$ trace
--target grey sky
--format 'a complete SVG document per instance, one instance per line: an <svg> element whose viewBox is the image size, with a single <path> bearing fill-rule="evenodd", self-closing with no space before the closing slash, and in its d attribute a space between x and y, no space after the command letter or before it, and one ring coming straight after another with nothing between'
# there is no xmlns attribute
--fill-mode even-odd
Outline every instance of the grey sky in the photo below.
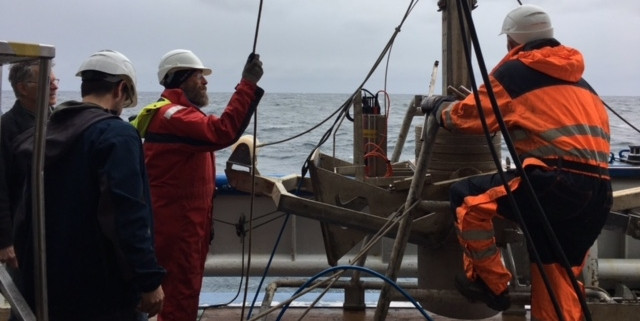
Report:
<svg viewBox="0 0 640 321"><path fill-rule="evenodd" d="M0 0L0 40L50 44L56 47L55 72L61 80L61 90L79 90L79 81L74 75L82 60L99 49L115 49L132 59L137 71L139 89L145 91L161 91L156 74L159 58L170 49L184 48L193 50L215 73L208 78L211 92L230 92L239 80L243 65L252 48L259 4L258 0L119 0L103 1L81 0ZM260 85L268 92L295 92L346 93L354 91L364 78L399 23L410 1L404 0L264 0L257 50L263 60L265 73ZM543 7L550 13L557 40L584 53L586 63L585 77L602 96L624 95L638 96L640 61L637 57L640 47L640 0L607 1L603 0L523 0ZM433 62L441 59L441 13L437 12L437 0L421 0L406 21L393 47L387 81L387 91L392 94L414 94L426 92ZM478 7L474 12L474 18L487 68L491 69L506 53L505 36L498 36L504 15L517 6L517 0L478 0ZM384 88L384 62L364 88L376 91ZM11 90L6 80L8 72L4 66L2 90ZM442 92L438 84L436 93Z"/></svg>

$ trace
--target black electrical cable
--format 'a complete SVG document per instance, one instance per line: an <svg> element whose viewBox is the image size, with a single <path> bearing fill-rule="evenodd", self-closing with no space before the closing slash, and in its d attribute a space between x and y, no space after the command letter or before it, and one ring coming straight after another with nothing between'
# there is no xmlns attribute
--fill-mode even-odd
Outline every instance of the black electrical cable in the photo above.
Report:
<svg viewBox="0 0 640 321"><path fill-rule="evenodd" d="M263 274L257 287L256 292L248 313L247 319L251 319L252 312L258 297L259 292L262 287L264 280L265 280L278 247L291 214L290 212L286 212L284 216L284 221L279 232L275 243L266 266L264 270L263 269ZM302 190L303 179L300 179L297 186L295 194L297 194Z"/></svg>
<svg viewBox="0 0 640 321"><path fill-rule="evenodd" d="M342 106L333 112L328 116L317 124L310 128L300 133L290 137L277 141L259 144L258 147L264 147L272 145L280 144L294 139L302 136L314 130L322 125L326 122L331 119L343 109L342 105L340 105ZM349 97L346 103L351 101L352 97Z"/></svg>
<svg viewBox="0 0 640 321"><path fill-rule="evenodd" d="M381 61L385 54L390 48L401 29L400 28L407 18L409 14L413 9L419 0L411 0L408 8L404 15L400 24L397 28L381 54L376 61L363 82L353 94L335 111L327 118L310 130L315 129L335 115L338 115L332 125L321 138L320 142L313 148L303 165L301 171L301 179L296 190L300 190L304 178L308 170L310 159L317 149L328 140L336 125L345 115L354 97L362 88L366 82L371 76ZM266 268L265 269L258 288L259 290L268 272L272 260L274 256L284 229L291 214L287 213L281 230ZM277 142L260 145L263 146L270 145L287 141L300 136L305 133L301 133L293 137ZM249 312L249 316L255 303L255 297ZM245 302L246 300L246 294L247 290L245 290ZM242 315L244 315L244 303L243 308ZM254 148L256 145L254 142Z"/></svg>
<svg viewBox="0 0 640 321"><path fill-rule="evenodd" d="M536 199L533 190L515 150L503 120L490 84L482 56L470 11L464 2L460 1L465 9L465 14L472 35L472 39L481 70L481 73L485 82L494 113L501 128L507 146L514 160L516 167L522 174L522 178L526 185L528 191L536 202L538 212L544 224L545 231L550 239L558 256L566 262L566 258L547 220L542 208ZM555 310L560 319L565 320L555 297L536 251L534 247L532 247L536 256L536 263L539 268L548 291ZM527 229L521 214L514 205L514 201L508 187L505 183L511 204L518 219L524 232L528 233ZM574 288L582 304L584 299L581 296L580 287L575 280ZM566 268L570 279L576 280L572 271L567 262L565 267L564 263L562 266ZM585 309L586 303L585 301L582 309L587 311L584 315L588 315L588 309ZM480 102L476 95L476 103ZM478 89L474 87L476 93ZM591 319L587 316L587 320Z"/></svg>
<svg viewBox="0 0 640 321"><path fill-rule="evenodd" d="M476 31L468 4L463 0L458 1L464 9L465 16L471 35L471 39L473 43L480 69L492 106L494 112L499 124L507 145L517 169L522 173L522 182L529 192L533 194L533 189L531 183L523 170L522 165L514 148L504 121L501 116L496 99L493 93L490 81L482 56ZM561 247L539 202L536 202L537 212L540 216L545 231L552 244L553 248L560 260L560 262L566 271L580 302L586 320L591 321L591 316L581 289L574 275L570 265ZM556 309L560 318L563 319L562 313ZM520 215L519 220L524 223Z"/></svg>
<svg viewBox="0 0 640 321"><path fill-rule="evenodd" d="M419 0L411 0L407 9L399 25L395 29L393 34L371 69L361 84L354 92L336 112L338 115L335 120L333 125L329 128L321 138L319 142L312 150L303 164L301 171L302 177L304 177L308 171L309 165L311 158L318 148L319 148L331 137L331 133L343 117L345 117L353 99L356 95L364 86L364 85L372 75L388 52L393 45L396 37L401 30L401 27L417 4Z"/></svg>
<svg viewBox="0 0 640 321"><path fill-rule="evenodd" d="M339 120L346 116L345 114L357 92L361 89L371 76L384 57L393 45L396 36L401 31L401 27L404 23L408 16L420 0L412 0L409 4L408 8L404 15L400 24L395 29L394 33L382 52L365 78L360 85L348 99L337 109L333 113L316 125L305 131L288 138L278 141L260 144L259 147L263 147L283 143L292 140L310 132L326 122L334 116L338 115L337 119L334 123L323 136L318 144L313 148L302 169L303 178L307 171L307 162L316 150L330 137L330 133L332 132Z"/></svg>
<svg viewBox="0 0 640 321"><path fill-rule="evenodd" d="M602 102L607 108L608 109L621 120L637 132L640 133L640 129L639 129L633 125L614 110L607 104L603 101Z"/></svg>
<svg viewBox="0 0 640 321"><path fill-rule="evenodd" d="M375 95L370 91L364 88L362 88L360 89L371 96L375 97L377 101L377 94ZM349 121L353 122L354 120L354 118L350 116L348 112L347 113L346 111L345 116Z"/></svg>
<svg viewBox="0 0 640 321"><path fill-rule="evenodd" d="M260 0L256 26L254 38L252 53L255 54L257 43L258 36L260 23L262 10L263 4L263 0Z"/></svg>
<svg viewBox="0 0 640 321"><path fill-rule="evenodd" d="M242 239L242 243L241 266L241 273L240 282L239 282L237 291L234 297L225 303L216 304L207 306L203 308L202 309L202 314L198 317L197 321L200 321L204 315L204 314L208 309L212 309L219 308L227 306L235 301L238 297L241 291L242 286L244 279L244 261L245 253L244 244L245 246L244 240L244 236L240 239Z"/></svg>
<svg viewBox="0 0 640 321"><path fill-rule="evenodd" d="M252 155L251 172L251 193L250 210L248 247L249 249L247 259L246 276L248 281L251 263L252 246L253 216L255 200L255 177L257 171L255 167L256 165L257 133L257 126L258 122L257 115L257 107L253 116L254 120L253 129ZM252 59L255 55L261 18L263 4L263 0L260 0L255 32L252 51L248 58L248 61ZM245 288L242 307L240 317L243 321L244 312L246 305L248 290L248 282L245 282Z"/></svg>

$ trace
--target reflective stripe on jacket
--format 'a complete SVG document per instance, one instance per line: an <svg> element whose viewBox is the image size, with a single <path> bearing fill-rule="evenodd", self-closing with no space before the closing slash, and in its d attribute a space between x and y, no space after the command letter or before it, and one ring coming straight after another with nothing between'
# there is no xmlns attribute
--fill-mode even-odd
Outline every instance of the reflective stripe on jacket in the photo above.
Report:
<svg viewBox="0 0 640 321"><path fill-rule="evenodd" d="M159 109L171 103L172 102L165 98L161 98L156 102L148 105L144 107L136 117L132 120L130 122L138 131L141 137L144 139L149 125L155 114Z"/></svg>
<svg viewBox="0 0 640 321"><path fill-rule="evenodd" d="M599 97L582 77L584 69L583 57L577 50L563 46L554 39L543 39L515 48L494 68L489 77L495 98L503 118L508 128L518 154L552 160L562 159L605 169L608 167L610 133L607 113ZM451 104L442 110L442 119L444 127L453 131L480 134L482 130L474 95L470 95L461 101ZM491 131L499 131L499 126L495 118L485 84L478 89L479 99L489 127ZM593 173L585 172L590 175L598 175Z"/></svg>
<svg viewBox="0 0 640 321"><path fill-rule="evenodd" d="M149 175L155 222L156 249L159 262L168 270L167 277L163 283L166 299L158 320L196 320L205 262L211 240L211 229L213 202L215 187L215 160L214 151L230 146L240 137L248 125L264 91L243 79L237 87L228 104L220 116L206 115L189 101L181 89L166 89L161 96L171 102L156 111L147 129L144 142L145 160Z"/></svg>

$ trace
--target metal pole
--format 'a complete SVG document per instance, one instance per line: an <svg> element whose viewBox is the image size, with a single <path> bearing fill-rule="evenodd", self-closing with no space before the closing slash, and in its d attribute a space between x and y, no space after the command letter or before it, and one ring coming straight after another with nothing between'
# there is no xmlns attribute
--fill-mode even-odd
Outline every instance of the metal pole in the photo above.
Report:
<svg viewBox="0 0 640 321"><path fill-rule="evenodd" d="M34 273L36 290L36 312L37 320L48 321L47 275L46 264L46 247L44 193L44 156L46 140L46 124L48 116L48 105L51 59L40 59L38 80L39 86L37 99L37 103L34 138L34 150L31 183L32 181L32 214L34 237L34 243L35 267Z"/></svg>
<svg viewBox="0 0 640 321"><path fill-rule="evenodd" d="M391 160L392 163L398 162L404 146L408 131L413 119L413 117L417 115L417 109L421 106L422 96L416 95L412 100L410 104L403 120L402 126L400 131L398 137ZM437 79L437 72L439 64L439 61L436 60L433 67L427 96L432 96L435 88L435 83Z"/></svg>
<svg viewBox="0 0 640 321"><path fill-rule="evenodd" d="M353 147L354 154L353 156L355 168L355 176L356 180L360 181L364 181L364 143L363 130L362 101L361 90L358 90L353 99L354 136Z"/></svg>
<svg viewBox="0 0 640 321"><path fill-rule="evenodd" d="M416 113L416 108L419 107L423 96L417 95L416 94L409 104L407 111L403 120L396 144L390 161L393 163L398 162L399 159L406 140L407 134L410 127L413 119Z"/></svg>
<svg viewBox="0 0 640 321"><path fill-rule="evenodd" d="M24 321L36 321L36 318L21 294L18 290L15 284L11 278L4 265L0 265L0 289L1 291L9 302L15 315Z"/></svg>
<svg viewBox="0 0 640 321"><path fill-rule="evenodd" d="M425 119L421 152L419 155L414 175L410 187L404 208L409 209L413 207L413 203L420 200L434 143L435 138L439 127L433 115L427 115ZM409 214L404 217L400 223L395 241L386 275L390 279L394 281L397 279L397 274L401 264L409 237L414 215ZM390 285L385 283L381 291L376 311L373 320L380 321L386 320L390 303L390 297L393 290Z"/></svg>
<svg viewBox="0 0 640 321"><path fill-rule="evenodd" d="M32 215L33 221L36 266L34 275L37 286L36 292L39 296L36 303L38 308L38 321L48 321L46 292L46 278L44 236L44 212L43 180L44 136L48 111L48 103L51 60L55 57L55 47L47 45L0 41L0 77L3 63L14 63L22 61L39 59L39 65L40 71L38 81L40 85L36 103L40 107L36 112L36 116L33 165L32 171L34 175L32 179L33 211ZM26 305L22 308L12 303L20 319L25 320L35 320L34 316ZM0 284L3 288L12 290L15 286L11 280L0 276ZM17 290L13 292L18 301L22 298L20 294Z"/></svg>
<svg viewBox="0 0 640 321"><path fill-rule="evenodd" d="M3 77L3 66L1 62L0 64L0 108L2 105L2 81L1 81ZM0 109L0 117L3 114L1 108Z"/></svg>
<svg viewBox="0 0 640 321"><path fill-rule="evenodd" d="M600 280L612 280L620 282L629 282L640 281L640 259L624 258L597 258L597 278Z"/></svg>

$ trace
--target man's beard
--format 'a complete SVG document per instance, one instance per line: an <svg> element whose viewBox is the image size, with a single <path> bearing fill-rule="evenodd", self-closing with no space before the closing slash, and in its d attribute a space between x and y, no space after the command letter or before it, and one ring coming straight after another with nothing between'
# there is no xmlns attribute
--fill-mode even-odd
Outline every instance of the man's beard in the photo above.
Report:
<svg viewBox="0 0 640 321"><path fill-rule="evenodd" d="M183 89L185 93L185 94L189 100L191 102L196 106L200 108L208 105L208 94L199 90L195 87L188 87Z"/></svg>

